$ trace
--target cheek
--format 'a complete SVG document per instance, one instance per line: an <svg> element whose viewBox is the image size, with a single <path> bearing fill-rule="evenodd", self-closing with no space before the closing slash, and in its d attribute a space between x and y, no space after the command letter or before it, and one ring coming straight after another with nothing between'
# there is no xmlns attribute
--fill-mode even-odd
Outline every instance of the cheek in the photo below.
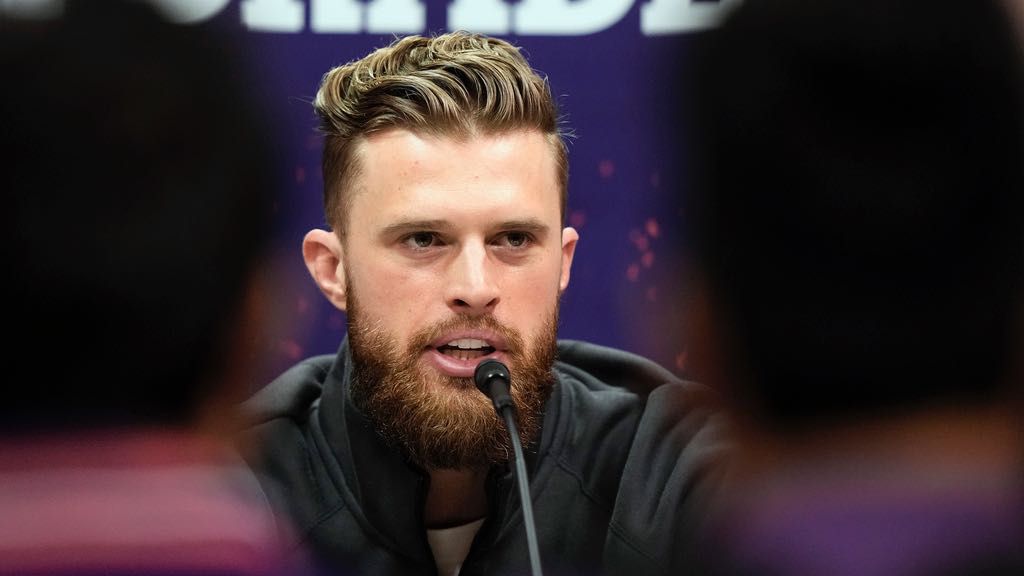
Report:
<svg viewBox="0 0 1024 576"><path fill-rule="evenodd" d="M517 270L506 277L502 292L503 301L520 317L538 318L545 319L550 315L551 310L557 303L559 296L560 267L555 263L529 269Z"/></svg>
<svg viewBox="0 0 1024 576"><path fill-rule="evenodd" d="M403 325L409 323L430 308L429 300L436 295L437 276L383 264L378 261L356 268L350 276L351 287L358 300L359 307L366 316L380 322L392 333L399 334L407 332Z"/></svg>
<svg viewBox="0 0 1024 576"><path fill-rule="evenodd" d="M353 280L358 283L359 289L365 288L374 292L377 298L381 299L385 298L392 299L415 292L414 286L422 281L416 270L408 266L402 265L397 261L385 250L371 246L361 246L359 253L349 260L353 269Z"/></svg>

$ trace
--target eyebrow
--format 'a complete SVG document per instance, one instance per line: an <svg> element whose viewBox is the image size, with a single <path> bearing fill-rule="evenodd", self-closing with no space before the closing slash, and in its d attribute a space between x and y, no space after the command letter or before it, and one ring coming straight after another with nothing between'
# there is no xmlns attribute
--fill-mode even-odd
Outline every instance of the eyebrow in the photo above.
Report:
<svg viewBox="0 0 1024 576"><path fill-rule="evenodd" d="M436 231L443 232L450 231L453 227L450 221L439 219L429 219L425 220L411 219L396 222L385 227L380 231L380 235L385 237L406 234L421 231ZM495 229L503 231L515 230L528 232L536 234L545 234L550 227L538 219L531 218L499 222Z"/></svg>
<svg viewBox="0 0 1024 576"><path fill-rule="evenodd" d="M404 220L388 225L380 231L380 236L384 237L422 231L445 231L450 229L451 225L448 221L436 219L434 220Z"/></svg>
<svg viewBox="0 0 1024 576"><path fill-rule="evenodd" d="M537 219L531 218L526 219L506 221L497 226L497 229L505 231L512 230L529 232L537 234L545 233L549 229L548 225Z"/></svg>

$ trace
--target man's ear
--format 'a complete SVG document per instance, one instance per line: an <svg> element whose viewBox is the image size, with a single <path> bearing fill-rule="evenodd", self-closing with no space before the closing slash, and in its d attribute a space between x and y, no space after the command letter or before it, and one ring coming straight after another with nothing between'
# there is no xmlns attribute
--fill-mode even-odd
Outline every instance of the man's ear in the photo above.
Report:
<svg viewBox="0 0 1024 576"><path fill-rule="evenodd" d="M314 229L307 233L303 240L302 249L304 261L312 277L329 301L342 311L346 311L347 301L344 263L342 246L339 238L335 233L319 229Z"/></svg>
<svg viewBox="0 0 1024 576"><path fill-rule="evenodd" d="M578 232L572 227L565 227L562 232L562 254L561 273L559 287L560 293L565 291L569 283L572 263L579 236Z"/></svg>

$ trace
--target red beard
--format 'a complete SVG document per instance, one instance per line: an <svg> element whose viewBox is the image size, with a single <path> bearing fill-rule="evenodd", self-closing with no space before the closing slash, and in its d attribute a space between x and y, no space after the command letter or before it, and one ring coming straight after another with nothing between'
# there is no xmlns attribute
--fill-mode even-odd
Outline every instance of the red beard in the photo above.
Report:
<svg viewBox="0 0 1024 576"><path fill-rule="evenodd" d="M400 450L409 461L425 469L455 469L482 468L510 461L511 448L507 431L488 398L477 390L471 378L450 377L424 368L420 361L423 351L438 338L453 330L463 328L483 328L502 335L507 344L506 356L512 377L511 393L517 409L520 438L526 447L539 435L543 408L555 381L551 369L556 354L557 306L532 345L526 350L521 334L501 324L491 316L474 317L461 315L425 328L414 334L404 353L392 336L360 317L358 306L350 289L348 313L350 346L353 360L352 400L373 423L378 433L389 445Z"/></svg>

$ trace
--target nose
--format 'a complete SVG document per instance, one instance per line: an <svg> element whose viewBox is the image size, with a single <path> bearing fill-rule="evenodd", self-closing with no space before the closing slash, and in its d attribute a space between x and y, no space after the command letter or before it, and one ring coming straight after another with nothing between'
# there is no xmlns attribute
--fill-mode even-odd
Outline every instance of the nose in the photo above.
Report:
<svg viewBox="0 0 1024 576"><path fill-rule="evenodd" d="M480 315L493 312L499 300L499 290L486 247L481 243L470 243L463 246L451 264L446 299L449 307L455 312L473 315Z"/></svg>

